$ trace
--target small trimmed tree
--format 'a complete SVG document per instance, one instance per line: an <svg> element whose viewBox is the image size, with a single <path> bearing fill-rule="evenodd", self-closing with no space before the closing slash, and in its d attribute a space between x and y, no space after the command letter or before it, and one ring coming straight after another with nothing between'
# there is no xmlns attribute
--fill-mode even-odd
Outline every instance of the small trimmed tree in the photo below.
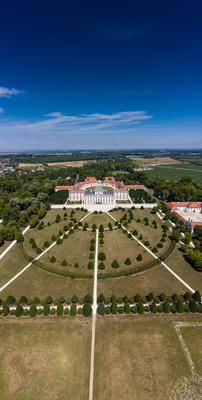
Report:
<svg viewBox="0 0 202 400"><path fill-rule="evenodd" d="M128 258L126 258L125 263L127 265L131 265L131 260L128 256Z"/></svg>
<svg viewBox="0 0 202 400"><path fill-rule="evenodd" d="M137 261L141 262L142 260L142 256L143 255L139 254L136 259Z"/></svg>
<svg viewBox="0 0 202 400"><path fill-rule="evenodd" d="M111 265L113 266L111 267L115 269L119 268L119 264L117 260L116 259L114 260L113 261Z"/></svg>
<svg viewBox="0 0 202 400"><path fill-rule="evenodd" d="M22 315L23 311L23 310L22 306L18 304L15 311L15 315L16 317L20 317Z"/></svg>
<svg viewBox="0 0 202 400"><path fill-rule="evenodd" d="M93 303L93 299L91 295L90 294L86 294L88 295L85 295L83 299L83 303L88 303L92 304Z"/></svg>
<svg viewBox="0 0 202 400"><path fill-rule="evenodd" d="M82 311L83 311L83 315L86 317L90 317L92 314L92 307L90 303L88 302L86 303L84 303Z"/></svg>
<svg viewBox="0 0 202 400"><path fill-rule="evenodd" d="M57 314L58 316L62 316L63 314L63 305L62 304L58 304L57 307Z"/></svg>
<svg viewBox="0 0 202 400"><path fill-rule="evenodd" d="M107 260L106 259L106 256L104 252L100 252L98 255L98 260L103 261Z"/></svg>
<svg viewBox="0 0 202 400"><path fill-rule="evenodd" d="M29 311L29 315L32 317L35 317L37 313L37 309L35 304L32 304L30 307Z"/></svg>

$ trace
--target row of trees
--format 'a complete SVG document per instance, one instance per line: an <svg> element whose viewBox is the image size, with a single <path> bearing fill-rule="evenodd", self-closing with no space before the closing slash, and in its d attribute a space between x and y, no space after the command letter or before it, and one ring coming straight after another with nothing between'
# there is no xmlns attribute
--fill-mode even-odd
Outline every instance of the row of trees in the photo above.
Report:
<svg viewBox="0 0 202 400"><path fill-rule="evenodd" d="M47 316L56 314L57 316L68 315L73 316L77 315L82 315L89 318L92 314L92 304L87 302L80 306L77 307L76 303L72 303L71 306L65 306L61 303L57 304L57 306L50 306L50 304L39 305L33 304L29 306L24 307L20 304L11 307L7 304L3 304L2 308L0 308L0 315L5 317L9 315L13 315L17 317L26 316L34 317L38 315L42 315Z"/></svg>
<svg viewBox="0 0 202 400"><path fill-rule="evenodd" d="M144 314L145 312L158 313L188 313L190 312L195 313L197 312L202 313L202 303L197 303L194 299L184 304L180 300L176 303L171 303L168 301L163 302L162 304L157 304L154 300L150 305L145 305L141 302L139 302L135 305L130 305L128 302L123 305L119 305L115 302L110 305L106 305L100 302L97 308L97 312L99 315L120 314L127 313L125 314L135 313Z"/></svg>

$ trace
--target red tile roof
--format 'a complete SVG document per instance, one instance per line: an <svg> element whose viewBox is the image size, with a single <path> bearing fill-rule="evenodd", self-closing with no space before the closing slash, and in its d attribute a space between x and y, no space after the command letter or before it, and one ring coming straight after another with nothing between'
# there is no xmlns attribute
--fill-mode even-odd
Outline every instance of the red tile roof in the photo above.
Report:
<svg viewBox="0 0 202 400"><path fill-rule="evenodd" d="M134 188L135 189L139 189L137 188L141 189L145 189L145 186L142 184L128 184L130 185L126 185L126 188L130 189Z"/></svg>
<svg viewBox="0 0 202 400"><path fill-rule="evenodd" d="M73 188L73 186L71 185L59 185L54 188L57 190L68 190Z"/></svg>
<svg viewBox="0 0 202 400"><path fill-rule="evenodd" d="M169 202L168 201L167 206L170 208L174 210L175 210L179 207L197 208L200 208L202 204L201 202Z"/></svg>

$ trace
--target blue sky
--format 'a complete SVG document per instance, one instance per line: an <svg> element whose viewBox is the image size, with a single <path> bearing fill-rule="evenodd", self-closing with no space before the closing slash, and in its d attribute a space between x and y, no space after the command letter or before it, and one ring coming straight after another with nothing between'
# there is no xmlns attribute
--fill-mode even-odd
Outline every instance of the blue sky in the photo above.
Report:
<svg viewBox="0 0 202 400"><path fill-rule="evenodd" d="M60 1L17 1L13 0L1 3L0 27L0 151L51 149L130 148L202 148L202 26L201 21L202 5L200 0L140 1Z"/></svg>

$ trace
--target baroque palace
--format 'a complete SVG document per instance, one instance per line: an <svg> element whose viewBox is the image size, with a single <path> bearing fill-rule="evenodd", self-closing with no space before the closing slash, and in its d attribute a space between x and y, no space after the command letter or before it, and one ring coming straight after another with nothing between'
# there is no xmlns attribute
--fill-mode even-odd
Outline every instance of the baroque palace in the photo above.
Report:
<svg viewBox="0 0 202 400"><path fill-rule="evenodd" d="M107 177L102 181L98 180L94 177L88 177L82 182L78 182L71 186L56 186L55 191L64 190L69 190L69 202L79 202L83 204L90 205L100 204L107 205L114 205L118 202L124 202L129 200L129 189L145 189L145 185L126 185L122 182L116 181L114 177Z"/></svg>

